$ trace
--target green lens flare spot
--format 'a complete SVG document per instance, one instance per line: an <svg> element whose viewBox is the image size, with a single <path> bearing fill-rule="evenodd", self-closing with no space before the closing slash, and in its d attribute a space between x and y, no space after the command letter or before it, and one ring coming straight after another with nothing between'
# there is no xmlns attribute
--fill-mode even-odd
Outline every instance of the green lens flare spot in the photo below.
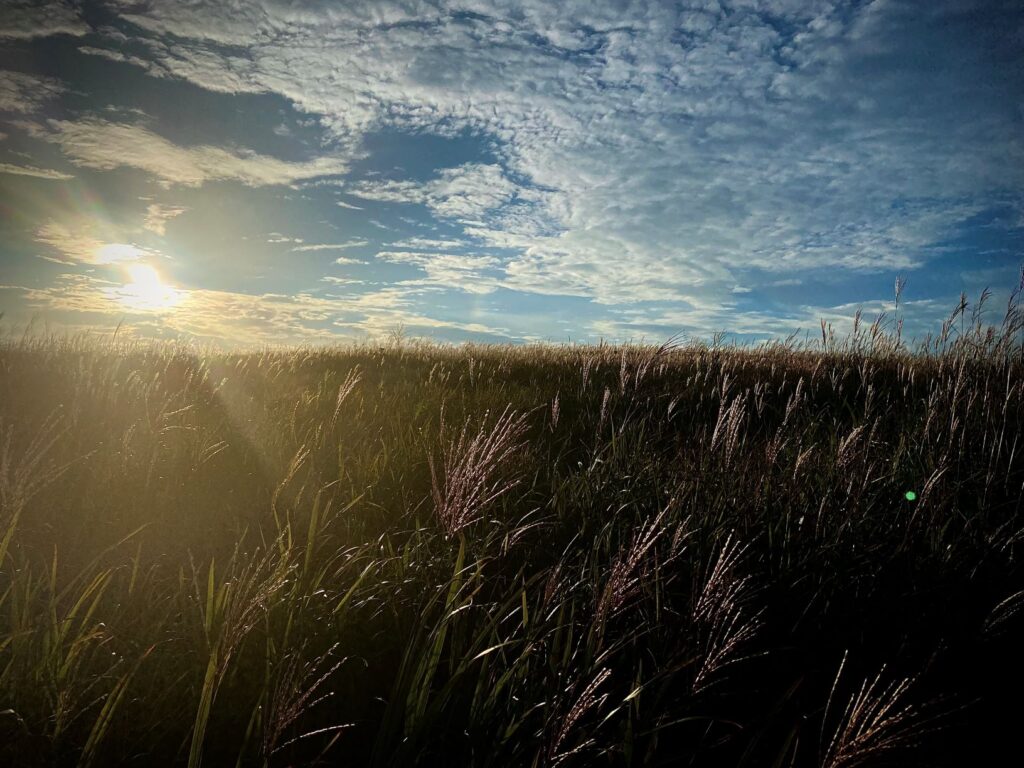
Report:
<svg viewBox="0 0 1024 768"><path fill-rule="evenodd" d="M917 496L916 492L912 491L907 491L905 494L905 499L912 502L917 500Z"/></svg>

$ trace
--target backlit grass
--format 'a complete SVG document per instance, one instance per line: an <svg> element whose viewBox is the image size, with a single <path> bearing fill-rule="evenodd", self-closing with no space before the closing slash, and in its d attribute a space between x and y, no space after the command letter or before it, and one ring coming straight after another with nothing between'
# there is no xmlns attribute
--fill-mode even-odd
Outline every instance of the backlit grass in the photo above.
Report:
<svg viewBox="0 0 1024 768"><path fill-rule="evenodd" d="M1019 310L1012 303L1001 326L971 322L964 304L934 339L913 347L877 325L803 346L440 347L414 343L223 354L183 346L90 338L8 339L0 348L0 759L11 765L561 765L813 766L982 764L1014 741L1021 669L1024 388Z"/></svg>

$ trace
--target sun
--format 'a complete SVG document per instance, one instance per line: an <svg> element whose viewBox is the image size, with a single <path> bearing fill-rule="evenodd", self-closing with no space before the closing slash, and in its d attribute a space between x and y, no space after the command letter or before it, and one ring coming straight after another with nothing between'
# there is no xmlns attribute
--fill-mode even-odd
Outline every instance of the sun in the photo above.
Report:
<svg viewBox="0 0 1024 768"><path fill-rule="evenodd" d="M164 283L156 269L148 264L129 264L124 267L129 279L123 286L115 290L117 300L125 306L135 310L158 311L172 308L182 300L183 294Z"/></svg>

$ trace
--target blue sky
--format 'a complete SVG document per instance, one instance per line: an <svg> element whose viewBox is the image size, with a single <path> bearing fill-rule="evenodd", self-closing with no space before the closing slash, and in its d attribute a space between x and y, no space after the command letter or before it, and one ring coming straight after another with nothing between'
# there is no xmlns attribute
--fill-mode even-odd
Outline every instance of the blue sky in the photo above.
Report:
<svg viewBox="0 0 1024 768"><path fill-rule="evenodd" d="M660 340L675 334L704 338L720 330L749 341L815 330L821 317L843 327L861 306L868 316L891 311L894 279L906 276L906 325L915 334L934 330L964 291L974 297L987 286L1003 299L1016 284L1024 254L1024 10L1016 0L828 1L762 0L683 2L455 0L451 2L88 1L5 3L0 16L0 306L8 329L34 321L56 329L111 329L122 321L138 334L245 345L377 338L402 325L410 335L453 341Z"/></svg>

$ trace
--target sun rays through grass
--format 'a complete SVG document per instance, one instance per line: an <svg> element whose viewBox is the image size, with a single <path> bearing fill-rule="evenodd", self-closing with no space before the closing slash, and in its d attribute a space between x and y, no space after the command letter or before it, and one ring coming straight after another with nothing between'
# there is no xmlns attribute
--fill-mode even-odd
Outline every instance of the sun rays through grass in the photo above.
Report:
<svg viewBox="0 0 1024 768"><path fill-rule="evenodd" d="M672 342L660 347L443 347L404 341L339 349L310 348L231 354L120 340L27 337L0 345L0 757L8 764L360 765L854 766L917 758L929 765L963 765L965 741L995 754L1014 737L1008 712L1020 683L1022 503L1024 398L1020 311L1012 303L1001 326L989 329L960 305L937 335L916 347L875 325L840 338L825 327L820 343L738 348Z"/></svg>

